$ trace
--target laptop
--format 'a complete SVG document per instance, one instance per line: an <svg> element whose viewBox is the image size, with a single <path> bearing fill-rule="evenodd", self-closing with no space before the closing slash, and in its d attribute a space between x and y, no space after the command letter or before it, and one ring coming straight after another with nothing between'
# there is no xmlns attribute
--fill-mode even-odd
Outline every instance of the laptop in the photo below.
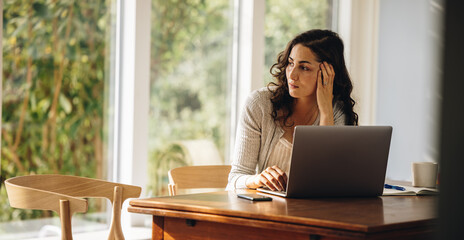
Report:
<svg viewBox="0 0 464 240"><path fill-rule="evenodd" d="M383 191L392 131L392 126L295 126L293 146L287 184L285 192L259 188L258 191L291 198L330 197L370 197L382 195Z"/></svg>

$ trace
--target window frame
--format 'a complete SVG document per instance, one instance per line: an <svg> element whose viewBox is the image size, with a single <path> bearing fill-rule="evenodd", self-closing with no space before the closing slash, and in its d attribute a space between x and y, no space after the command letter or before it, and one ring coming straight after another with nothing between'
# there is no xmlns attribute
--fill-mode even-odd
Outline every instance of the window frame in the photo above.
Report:
<svg viewBox="0 0 464 240"><path fill-rule="evenodd" d="M265 57L264 44L265 40L264 29L265 5L265 0L234 0L234 37L233 50L231 98L230 130L229 149L234 150L236 131L241 111L250 92L260 88L263 84L262 73L264 69L264 61ZM230 164L230 157L226 157L226 164Z"/></svg>
<svg viewBox="0 0 464 240"><path fill-rule="evenodd" d="M145 186L148 180L147 166L148 158L148 121L150 74L150 34L145 34L151 32L151 0L139 0L135 1L117 0L116 41L116 52L115 92L114 107L115 111L114 118L115 126L113 140L113 159L108 159L113 163L113 167L109 169L113 181L140 186L142 186L141 198L147 195ZM146 216L130 214L126 211L122 211L122 226L143 226L146 219ZM123 204L123 209L127 209L128 201Z"/></svg>

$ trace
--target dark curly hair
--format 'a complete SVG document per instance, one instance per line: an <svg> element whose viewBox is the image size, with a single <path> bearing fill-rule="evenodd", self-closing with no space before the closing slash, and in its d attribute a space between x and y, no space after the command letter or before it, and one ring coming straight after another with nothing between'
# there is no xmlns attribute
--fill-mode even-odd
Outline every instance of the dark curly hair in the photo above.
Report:
<svg viewBox="0 0 464 240"><path fill-rule="evenodd" d="M295 99L290 96L288 86L286 74L286 68L289 63L288 59L292 49L296 44L301 44L309 48L317 57L321 62L325 61L333 66L335 73L333 92L333 103L337 102L342 103L344 113L346 117L345 125L358 125L358 115L353 109L355 102L350 96L353 88L352 83L345 65L344 54L344 45L338 34L329 30L311 30L298 35L288 43L286 49L277 55L277 62L271 67L270 72L277 82L268 83L268 89L272 94L271 100L273 107L272 116L274 120L283 123L286 127L288 118L292 115L293 111L292 106ZM271 86L276 86L276 88L271 89Z"/></svg>

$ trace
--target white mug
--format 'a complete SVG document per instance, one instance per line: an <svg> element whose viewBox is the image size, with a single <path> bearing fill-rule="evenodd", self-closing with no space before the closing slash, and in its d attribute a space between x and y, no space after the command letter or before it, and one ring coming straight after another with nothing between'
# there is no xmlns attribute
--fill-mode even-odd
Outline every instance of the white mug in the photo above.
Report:
<svg viewBox="0 0 464 240"><path fill-rule="evenodd" d="M437 177L438 169L438 164L433 162L413 162L412 165L412 179L413 177L412 185L415 187L424 187L435 188L436 186Z"/></svg>

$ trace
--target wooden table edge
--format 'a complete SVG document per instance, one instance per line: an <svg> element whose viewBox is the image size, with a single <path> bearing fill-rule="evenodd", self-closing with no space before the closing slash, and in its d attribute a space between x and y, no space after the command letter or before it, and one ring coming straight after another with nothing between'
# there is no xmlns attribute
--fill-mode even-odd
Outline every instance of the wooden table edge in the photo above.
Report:
<svg viewBox="0 0 464 240"><path fill-rule="evenodd" d="M138 213L152 215L155 217L164 217L188 219L192 220L213 222L220 223L225 223L234 225L238 225L261 228L284 229L290 231L305 233L315 233L332 236L348 236L356 238L362 238L367 232L347 230L338 228L325 227L314 225L307 225L269 220L223 215L193 212L189 211L184 211L164 209L158 209L128 206L128 211L132 213ZM338 233L340 234L333 234Z"/></svg>
<svg viewBox="0 0 464 240"><path fill-rule="evenodd" d="M235 219L241 221L245 220L250 221L255 221L263 223L272 223L285 224L291 226L297 226L307 228L313 228L342 231L346 232L368 234L376 234L386 232L408 229L423 228L423 227L430 228L437 225L437 219L421 220L408 223L406 229L404 225L405 224L397 223L379 226L365 226L367 225L341 223L336 221L320 220L307 221L307 218L302 218L305 222L297 221L290 221L296 219L297 217L286 218L282 216L280 219L268 218L256 218L252 216L248 217L220 213L214 214L203 212L173 209L158 207L160 208L147 207L132 205L128 207L128 212L142 214L146 214L156 216L167 217L186 218L205 221L212 221L221 220L221 218ZM238 221L236 224L241 225Z"/></svg>
<svg viewBox="0 0 464 240"><path fill-rule="evenodd" d="M133 199L130 204L128 211L138 209L138 213L152 214L154 212L159 213L163 211L173 211L177 212L206 214L231 217L243 219L254 219L264 221L270 221L307 226L311 226L352 231L355 232L367 232L372 227L359 224L355 224L349 223L349 224L336 221L291 216L291 217L275 215L267 215L251 214L247 212L218 209L217 208L215 213L208 212L209 207L204 207L196 206L192 208L191 206L187 207L181 204L169 203L170 204L152 202L149 207L138 205ZM235 213L241 213L238 215Z"/></svg>

